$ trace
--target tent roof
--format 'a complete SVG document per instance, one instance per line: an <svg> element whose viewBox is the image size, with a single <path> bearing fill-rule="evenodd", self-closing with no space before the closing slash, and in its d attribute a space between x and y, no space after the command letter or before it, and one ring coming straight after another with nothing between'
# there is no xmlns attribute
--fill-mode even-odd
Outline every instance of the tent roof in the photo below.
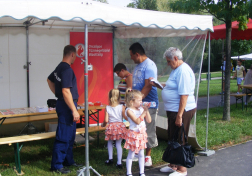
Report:
<svg viewBox="0 0 252 176"><path fill-rule="evenodd" d="M234 56L230 58L234 60L240 59L243 60L252 60L252 53L250 54L249 54L238 56Z"/></svg>
<svg viewBox="0 0 252 176"><path fill-rule="evenodd" d="M84 26L83 21L87 24L89 24L89 29L102 30L106 30L110 31L113 27L119 30L133 30L145 28L149 30L143 34L148 34L151 29L156 29L159 34L161 28L164 33L164 29L169 29L170 36L175 31L184 36L191 35L195 35L195 32L200 34L209 31L213 31L212 20L212 16L204 15L193 15L173 13L154 11L130 8L120 7L88 0L73 0L69 1L51 0L0 0L0 26L24 26L24 22L28 20L32 23L38 23L30 27L57 28L83 29ZM42 20L49 20L42 26L41 20ZM126 35L124 32L119 35Z"/></svg>
<svg viewBox="0 0 252 176"><path fill-rule="evenodd" d="M239 22L236 21L232 22L232 30L231 39L234 40L252 40L252 19L249 19L249 21L247 25L248 27L249 28L243 31L240 31L238 28ZM221 39L225 39L226 37L226 24L221 24L223 25L214 26L214 33L211 33L211 39L217 39L215 40Z"/></svg>

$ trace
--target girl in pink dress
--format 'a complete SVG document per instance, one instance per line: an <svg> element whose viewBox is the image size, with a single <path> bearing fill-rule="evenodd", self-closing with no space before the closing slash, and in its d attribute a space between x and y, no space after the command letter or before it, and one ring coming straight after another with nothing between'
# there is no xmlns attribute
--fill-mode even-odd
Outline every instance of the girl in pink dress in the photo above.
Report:
<svg viewBox="0 0 252 176"><path fill-rule="evenodd" d="M142 99L143 95L140 91L136 90L127 89L126 92L126 97L125 101L127 108L125 112L125 114L127 117L130 124L129 129L125 135L125 139L126 141L124 147L125 148L129 150L126 162L127 172L127 176L132 176L131 168L132 166L132 160L134 157L135 153L137 154L138 152L139 160L140 176L145 176L144 171L144 161L145 159L144 154L144 150L147 146L146 147L147 139L146 126L145 122L150 123L151 121L151 117L148 110L148 105L142 106Z"/></svg>
<svg viewBox="0 0 252 176"><path fill-rule="evenodd" d="M109 160L105 160L105 164L109 164L108 165L113 163L113 140L117 141L116 142L117 156L117 162L116 167L121 168L122 168L121 159L122 161L122 150L121 143L123 138L124 140L124 135L126 131L127 130L125 125L123 122L123 117L127 119L125 116L125 108L124 106L119 104L120 96L119 90L117 89L113 89L109 91L109 104L110 105L106 106L105 112L105 116L104 121L101 126L104 127L109 123L110 124L106 127L105 134L105 140L109 141L108 142L107 145L109 157Z"/></svg>

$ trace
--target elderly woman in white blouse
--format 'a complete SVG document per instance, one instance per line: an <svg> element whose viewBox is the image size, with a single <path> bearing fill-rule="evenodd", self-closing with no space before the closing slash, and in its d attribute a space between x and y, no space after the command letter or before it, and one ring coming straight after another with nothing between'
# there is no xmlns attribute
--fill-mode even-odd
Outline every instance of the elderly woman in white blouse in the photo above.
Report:
<svg viewBox="0 0 252 176"><path fill-rule="evenodd" d="M172 71L169 77L162 91L162 97L164 105L164 108L167 114L168 120L168 140L172 140L176 127L181 127L183 122L185 131L185 135L188 136L188 133L191 120L196 111L196 106L194 94L195 84L195 77L194 73L190 67L187 63L183 62L182 52L178 48L170 47L164 52L164 57L167 61L168 66L172 67ZM172 173L168 176L187 176L187 168L170 163L169 165L160 169L161 172L168 172ZM185 141L179 141L181 144ZM153 82L152 84L154 87L155 85Z"/></svg>

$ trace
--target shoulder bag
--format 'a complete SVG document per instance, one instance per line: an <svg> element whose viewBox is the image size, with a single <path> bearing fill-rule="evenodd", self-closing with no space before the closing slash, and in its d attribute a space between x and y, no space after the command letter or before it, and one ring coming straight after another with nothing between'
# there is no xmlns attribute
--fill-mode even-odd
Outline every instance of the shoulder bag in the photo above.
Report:
<svg viewBox="0 0 252 176"><path fill-rule="evenodd" d="M178 133L180 128L178 126L177 128L173 136L173 137L172 141L168 141L168 145L163 155L162 159L167 162L173 164L183 166L187 168L190 168L194 166L195 165L195 161L194 154L191 147L187 142L187 138L184 132L184 125L182 124L181 128L182 128L180 137L182 142L182 135L184 134L185 143L185 145L182 145L178 143Z"/></svg>

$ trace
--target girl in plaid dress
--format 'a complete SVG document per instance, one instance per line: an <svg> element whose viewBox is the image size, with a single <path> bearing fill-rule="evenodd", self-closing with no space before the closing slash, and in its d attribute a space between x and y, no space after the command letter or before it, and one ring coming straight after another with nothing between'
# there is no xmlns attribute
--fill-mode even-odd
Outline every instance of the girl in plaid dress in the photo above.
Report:
<svg viewBox="0 0 252 176"><path fill-rule="evenodd" d="M127 106L127 110L126 108L125 113L130 124L129 129L125 135L125 139L126 141L124 147L125 148L129 150L126 162L127 171L127 175L132 176L131 168L132 166L132 160L136 152L137 154L138 152L139 160L140 176L145 176L144 171L144 161L145 159L144 154L144 150L147 146L146 147L147 139L146 126L145 122L150 123L151 121L151 117L148 110L148 105L142 106L142 99L143 95L140 91L136 90L127 89L126 92L126 97L125 101Z"/></svg>
<svg viewBox="0 0 252 176"><path fill-rule="evenodd" d="M113 89L109 91L109 104L110 105L106 106L105 112L105 116L104 121L101 126L104 127L108 124L105 131L105 138L108 142L107 147L108 149L109 159L105 161L105 164L109 164L108 165L113 163L113 140L117 141L116 142L117 156L117 162L116 167L121 168L122 168L121 159L122 161L122 150L121 143L123 138L126 131L127 130L125 125L123 122L123 117L127 119L125 116L125 108L124 106L119 104L120 94L118 89Z"/></svg>

